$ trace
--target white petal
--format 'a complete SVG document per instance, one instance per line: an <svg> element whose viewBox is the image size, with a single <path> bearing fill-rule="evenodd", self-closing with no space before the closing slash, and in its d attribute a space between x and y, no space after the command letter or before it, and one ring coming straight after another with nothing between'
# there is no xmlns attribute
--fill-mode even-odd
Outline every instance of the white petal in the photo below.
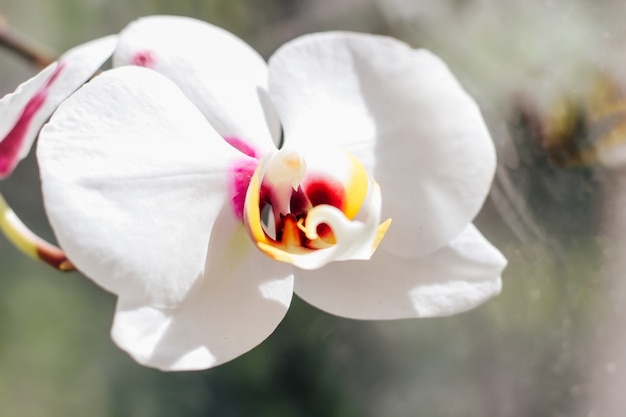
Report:
<svg viewBox="0 0 626 417"><path fill-rule="evenodd" d="M192 18L169 16L152 16L137 20L121 32L119 45L114 55L114 66L133 64L147 66L165 75L177 84L189 98L203 113L216 130L225 138L235 138L251 146L260 156L269 149L276 148L269 133L279 134L276 116L272 114L273 109L268 107L268 117L273 125L269 128L265 109L269 102L267 95L267 66L262 57L243 41L223 29Z"/></svg>
<svg viewBox="0 0 626 417"><path fill-rule="evenodd" d="M27 155L42 126L48 119L57 106L91 77L111 55L117 41L116 36L108 36L76 47L68 51L57 61L49 66L34 77L19 86L15 92L4 97L0 102L0 178L8 176L19 161Z"/></svg>
<svg viewBox="0 0 626 417"><path fill-rule="evenodd" d="M202 115L172 82L153 71L137 67L125 67L105 72L83 87L62 104L42 131L38 151L46 211L60 244L76 267L105 288L119 295L137 293L157 306L173 306L183 299L204 268L207 245L216 216L227 203L227 174L238 158L247 158L226 144L210 126Z"/></svg>
<svg viewBox="0 0 626 417"><path fill-rule="evenodd" d="M241 223L235 219L229 210L221 213L213 230L205 275L196 285L181 305L175 309L159 309L132 299L120 297L112 331L113 337L117 344L142 364L165 370L193 370L213 367L239 356L261 343L276 327L285 315L291 300L293 289L292 267L270 260L257 250L250 241Z"/></svg>
<svg viewBox="0 0 626 417"><path fill-rule="evenodd" d="M321 147L326 145L343 146L360 160L380 185L383 197L383 218L392 217L393 224L385 238L386 243L397 255L414 256L430 253L460 233L478 212L488 192L495 170L495 153L493 144L476 104L464 91L442 61L427 51L411 49L408 45L390 38L370 35L342 33L328 33L302 37L282 46L270 60L270 94L282 119L286 146L314 143Z"/></svg>
<svg viewBox="0 0 626 417"><path fill-rule="evenodd" d="M471 224L465 231L443 248L423 258L399 258L379 248L370 261L355 261L335 262L318 271L296 271L295 292L306 301L323 310L335 315L358 319L393 319L417 317L445 316L465 311L474 307L499 293L501 288L500 275L506 264L506 260Z"/></svg>

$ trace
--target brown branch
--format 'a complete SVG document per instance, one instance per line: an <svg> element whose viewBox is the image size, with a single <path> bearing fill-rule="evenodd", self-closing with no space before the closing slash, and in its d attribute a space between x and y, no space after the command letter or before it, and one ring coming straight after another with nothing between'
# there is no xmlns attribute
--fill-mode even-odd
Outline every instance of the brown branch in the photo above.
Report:
<svg viewBox="0 0 626 417"><path fill-rule="evenodd" d="M56 59L53 55L45 51L23 37L9 29L4 18L0 15L0 46L5 48L15 53L37 67L42 68L48 65Z"/></svg>

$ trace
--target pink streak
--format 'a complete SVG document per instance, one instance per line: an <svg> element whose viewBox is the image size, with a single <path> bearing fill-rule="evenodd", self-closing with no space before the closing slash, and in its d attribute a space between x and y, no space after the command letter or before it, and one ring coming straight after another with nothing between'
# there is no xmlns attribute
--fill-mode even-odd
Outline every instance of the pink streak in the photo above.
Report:
<svg viewBox="0 0 626 417"><path fill-rule="evenodd" d="M257 152L255 148L243 140L237 137L224 137L225 140L232 146L244 154L254 158L259 159L261 155Z"/></svg>
<svg viewBox="0 0 626 417"><path fill-rule="evenodd" d="M24 145L28 131L33 119L44 104L48 96L48 94L53 82L57 79L64 67L63 63L59 65L45 84L37 91L26 105L20 117L10 132L0 142L0 179L8 177L19 162L19 155Z"/></svg>

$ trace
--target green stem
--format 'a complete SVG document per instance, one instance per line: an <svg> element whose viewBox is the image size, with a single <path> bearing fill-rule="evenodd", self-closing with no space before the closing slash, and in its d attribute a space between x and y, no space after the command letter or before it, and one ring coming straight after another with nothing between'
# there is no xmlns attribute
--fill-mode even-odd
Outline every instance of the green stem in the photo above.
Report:
<svg viewBox="0 0 626 417"><path fill-rule="evenodd" d="M33 233L17 216L7 203L1 193L0 195L0 229L14 246L28 256L35 260L41 261L61 271L71 271L75 269L74 265L69 261L63 251L57 247L49 243Z"/></svg>

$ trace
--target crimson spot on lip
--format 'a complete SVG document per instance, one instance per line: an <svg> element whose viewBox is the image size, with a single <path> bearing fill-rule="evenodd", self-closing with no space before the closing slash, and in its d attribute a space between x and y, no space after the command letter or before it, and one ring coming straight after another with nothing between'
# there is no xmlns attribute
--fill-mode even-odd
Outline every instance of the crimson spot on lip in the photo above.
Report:
<svg viewBox="0 0 626 417"><path fill-rule="evenodd" d="M342 183L329 177L321 176L306 177L300 187L296 190L291 191L289 213L282 213L276 212L273 218L275 223L267 226L271 228L273 232L272 240L290 245L294 245L313 250L320 248L320 241L310 241L300 228L296 226L298 222L306 219L307 213L311 208L320 205L330 205L342 210L345 203L345 191ZM265 210L268 205L276 211L272 203L275 197L273 188L265 185L261 185L260 196L261 211ZM322 245L334 243L334 234L331 228L326 223L319 224L316 231L319 237L323 241Z"/></svg>
<svg viewBox="0 0 626 417"><path fill-rule="evenodd" d="M342 183L329 177L309 177L303 182L302 187L312 206L325 205L333 206L343 211L345 204L345 190ZM332 230L327 224L323 223L318 226L316 231L319 237L323 240L334 240L334 235Z"/></svg>
<svg viewBox="0 0 626 417"><path fill-rule="evenodd" d="M343 210L345 203L345 191L342 183L341 182L328 177L307 177L302 184L302 188L312 206L315 206L324 204L333 206L341 210Z"/></svg>
<svg viewBox="0 0 626 417"><path fill-rule="evenodd" d="M0 143L0 179L8 176L13 170L19 161L18 158L26 138L28 131L33 119L44 104L48 96L49 90L64 68L64 64L60 63L48 80L33 96L26 105L15 125L4 138Z"/></svg>

